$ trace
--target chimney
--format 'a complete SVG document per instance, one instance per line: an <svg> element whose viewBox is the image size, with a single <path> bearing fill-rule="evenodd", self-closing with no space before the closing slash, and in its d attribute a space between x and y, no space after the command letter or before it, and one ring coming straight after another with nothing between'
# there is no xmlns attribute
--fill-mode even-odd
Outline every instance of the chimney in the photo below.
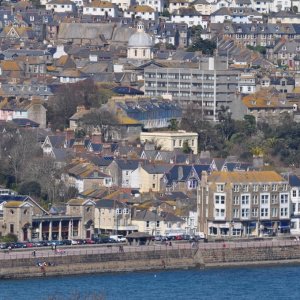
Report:
<svg viewBox="0 0 300 300"><path fill-rule="evenodd" d="M69 141L75 138L75 134L74 130L73 130L69 128L65 130L65 138L67 142L71 142Z"/></svg>
<svg viewBox="0 0 300 300"><path fill-rule="evenodd" d="M180 166L178 168L178 180L181 180L183 177L183 168L184 167Z"/></svg>
<svg viewBox="0 0 300 300"><path fill-rule="evenodd" d="M102 137L101 132L94 132L92 135L91 140L92 144L101 144L102 142Z"/></svg>
<svg viewBox="0 0 300 300"><path fill-rule="evenodd" d="M201 180L202 186L205 186L207 184L208 180L208 175L206 171L202 171L201 176Z"/></svg>
<svg viewBox="0 0 300 300"><path fill-rule="evenodd" d="M85 110L85 106L81 105L82 106L77 106L76 111L77 112L84 111Z"/></svg>

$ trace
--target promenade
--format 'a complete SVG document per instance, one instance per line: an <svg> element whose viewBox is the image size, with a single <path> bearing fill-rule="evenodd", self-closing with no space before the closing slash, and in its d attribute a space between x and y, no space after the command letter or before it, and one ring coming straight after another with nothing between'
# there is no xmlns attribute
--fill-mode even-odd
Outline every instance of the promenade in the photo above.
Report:
<svg viewBox="0 0 300 300"><path fill-rule="evenodd" d="M35 251L35 258L47 258L61 256L92 255L119 253L130 253L155 251L178 250L203 250L226 249L249 248L262 248L279 247L300 246L300 241L288 240L273 240L257 241L248 241L236 242L232 241L220 242L211 242L205 243L201 242L197 243L181 242L172 242L170 247L169 243L157 243L150 245L135 246L123 245L122 250L120 248L120 244L116 244L86 245L64 246L58 246L56 252L49 247L43 247L19 249L14 249L10 251L5 250L1 250L0 255L0 260L23 259L33 257L33 251Z"/></svg>

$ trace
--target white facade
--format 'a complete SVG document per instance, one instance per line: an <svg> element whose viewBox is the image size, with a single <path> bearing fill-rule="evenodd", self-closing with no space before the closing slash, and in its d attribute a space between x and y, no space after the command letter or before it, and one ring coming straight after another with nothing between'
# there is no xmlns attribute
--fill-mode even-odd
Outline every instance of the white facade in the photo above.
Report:
<svg viewBox="0 0 300 300"><path fill-rule="evenodd" d="M190 27L194 26L201 25L203 29L206 29L208 25L208 21L205 19L204 21L202 15L181 15L173 14L171 17L171 22L176 23L185 23Z"/></svg>
<svg viewBox="0 0 300 300"><path fill-rule="evenodd" d="M116 17L117 15L117 9L115 5L109 2L106 2L94 1L90 3L89 3L83 7L83 15L105 16L108 17Z"/></svg>
<svg viewBox="0 0 300 300"><path fill-rule="evenodd" d="M51 1L46 4L46 10L51 10L57 13L61 13L72 12L75 10L75 4L71 1L67 0L65 1Z"/></svg>
<svg viewBox="0 0 300 300"><path fill-rule="evenodd" d="M132 6L134 2L133 0L108 0L112 3L116 5L121 9L124 11L129 9L131 5Z"/></svg>
<svg viewBox="0 0 300 300"><path fill-rule="evenodd" d="M135 11L129 10L124 12L124 17L127 18L133 18L131 17L139 18L143 20L156 20L158 16L158 13L152 9L150 10L152 11L141 11L137 10Z"/></svg>
<svg viewBox="0 0 300 300"><path fill-rule="evenodd" d="M290 231L292 235L300 235L300 187L296 186L293 186L291 190L291 206L292 204L291 211L291 216L292 214L291 221L291 227Z"/></svg>
<svg viewBox="0 0 300 300"><path fill-rule="evenodd" d="M245 94L252 94L256 92L256 75L252 73L243 73L240 75L239 82L239 89L240 93Z"/></svg>
<svg viewBox="0 0 300 300"><path fill-rule="evenodd" d="M188 8L190 6L190 2L187 0L180 0L182 1L174 0L170 0L169 5L169 9L168 9L171 14L177 10L184 8Z"/></svg>
<svg viewBox="0 0 300 300"><path fill-rule="evenodd" d="M150 7L156 11L158 12L162 12L164 8L164 0L136 0L136 3L139 5L146 5Z"/></svg>

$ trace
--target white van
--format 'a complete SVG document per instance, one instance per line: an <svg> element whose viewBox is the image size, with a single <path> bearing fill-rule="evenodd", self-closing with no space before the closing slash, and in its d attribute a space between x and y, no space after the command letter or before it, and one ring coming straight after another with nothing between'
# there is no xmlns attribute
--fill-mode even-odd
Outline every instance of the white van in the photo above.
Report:
<svg viewBox="0 0 300 300"><path fill-rule="evenodd" d="M112 235L109 237L117 242L126 242L126 238L122 235Z"/></svg>

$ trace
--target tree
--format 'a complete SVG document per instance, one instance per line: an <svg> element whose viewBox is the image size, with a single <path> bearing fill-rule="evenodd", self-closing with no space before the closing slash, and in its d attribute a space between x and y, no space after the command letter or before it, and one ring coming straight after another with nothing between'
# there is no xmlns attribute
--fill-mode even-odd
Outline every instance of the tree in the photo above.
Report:
<svg viewBox="0 0 300 300"><path fill-rule="evenodd" d="M47 107L48 111L48 120L51 124L52 129L56 130L57 129L63 130L64 128L68 127L69 122L69 118L76 112L78 106L83 106L88 109L89 108L98 108L105 104L109 98L113 95L112 91L105 88L98 88L92 80L88 79L80 82L70 84L66 84L59 87L54 96L54 100L50 101Z"/></svg>
<svg viewBox="0 0 300 300"><path fill-rule="evenodd" d="M27 182L23 182L20 186L19 189L19 193L22 195L27 195L39 197L41 196L41 187L39 183L35 181L31 181Z"/></svg>
<svg viewBox="0 0 300 300"><path fill-rule="evenodd" d="M187 154L191 153L192 151L191 147L189 146L188 141L184 141L183 144L183 146L182 151Z"/></svg>
<svg viewBox="0 0 300 300"><path fill-rule="evenodd" d="M209 40L205 40L200 37L201 38L196 38L195 40L190 47L188 47L187 51L193 52L198 51L202 51L202 53L208 55L212 55L217 46L215 42Z"/></svg>
<svg viewBox="0 0 300 300"><path fill-rule="evenodd" d="M171 131L177 131L179 126L179 124L178 120L174 119L172 119L168 122L170 123L168 127Z"/></svg>

